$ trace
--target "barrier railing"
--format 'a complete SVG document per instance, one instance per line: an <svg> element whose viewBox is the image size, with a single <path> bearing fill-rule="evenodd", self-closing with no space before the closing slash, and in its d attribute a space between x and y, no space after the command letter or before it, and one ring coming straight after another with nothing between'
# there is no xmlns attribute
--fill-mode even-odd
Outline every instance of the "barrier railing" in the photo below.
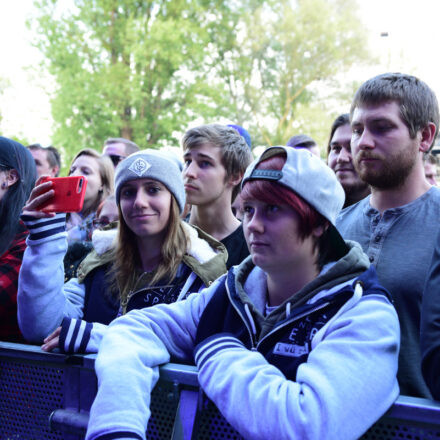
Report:
<svg viewBox="0 0 440 440"><path fill-rule="evenodd" d="M95 396L97 385L94 369L94 355L78 356L67 356L57 353L44 353L39 347L33 346L0 342L0 440L7 440L78 440L83 439L88 420L88 412ZM170 363L161 367L159 381L153 392L151 404L152 414L148 425L147 438L151 440L178 439L192 440L235 439L242 438L226 421L215 407L199 389L195 367ZM362 438L388 440L401 438L409 440L440 439L440 403L422 399L400 396L384 417L379 420Z"/></svg>

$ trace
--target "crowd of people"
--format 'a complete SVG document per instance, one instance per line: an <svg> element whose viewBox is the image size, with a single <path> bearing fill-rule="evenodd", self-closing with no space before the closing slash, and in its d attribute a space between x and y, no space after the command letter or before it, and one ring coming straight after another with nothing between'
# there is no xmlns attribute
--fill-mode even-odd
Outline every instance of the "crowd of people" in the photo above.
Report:
<svg viewBox="0 0 440 440"><path fill-rule="evenodd" d="M166 151L143 149L124 138L109 138L100 152L86 148L77 153L70 166L69 175L86 177L87 185L82 211L74 213L49 213L41 207L54 196L53 183L45 177L59 175L60 156L55 148L33 144L26 147L10 139L0 137L0 340L38 344L46 351L59 350L65 353L97 353L95 366L99 388L90 412L87 440L144 439L150 412L150 393L158 379L158 365L171 361L196 364L200 386L236 430L249 439L357 439L388 410L399 394L440 400L440 294L437 283L440 276L440 191L436 186L437 159L431 153L439 129L439 109L435 94L424 82L408 74L386 73L367 80L355 93L349 113L338 116L329 130L326 160L321 158L318 144L307 134L294 134L284 146L270 146L254 160L250 133L238 125L207 124L189 129L182 138L182 159Z"/></svg>

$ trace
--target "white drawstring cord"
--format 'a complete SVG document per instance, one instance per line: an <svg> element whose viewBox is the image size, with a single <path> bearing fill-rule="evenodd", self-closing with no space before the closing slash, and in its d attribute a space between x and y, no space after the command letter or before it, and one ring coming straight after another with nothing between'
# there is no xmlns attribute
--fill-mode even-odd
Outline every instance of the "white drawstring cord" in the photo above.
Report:
<svg viewBox="0 0 440 440"><path fill-rule="evenodd" d="M255 337L257 332L256 329L255 324L250 311L249 307L250 306L246 303L244 307L245 309L246 314L251 324L253 334Z"/></svg>

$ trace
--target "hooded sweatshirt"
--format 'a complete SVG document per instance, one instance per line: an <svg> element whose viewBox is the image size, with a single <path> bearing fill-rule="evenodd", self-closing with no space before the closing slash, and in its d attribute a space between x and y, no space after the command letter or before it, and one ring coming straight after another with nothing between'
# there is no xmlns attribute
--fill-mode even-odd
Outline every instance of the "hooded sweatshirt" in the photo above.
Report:
<svg viewBox="0 0 440 440"><path fill-rule="evenodd" d="M150 393L158 378L157 366L170 360L197 363L200 386L234 428L243 436L250 439L357 439L381 417L397 397L399 391L396 378L399 343L399 328L397 316L386 291L378 282L375 271L357 244L349 243L350 251L342 259L323 268L318 277L269 313L265 315L267 292L266 274L248 258L198 295L190 295L186 301L133 311L113 322L101 344L95 366L100 386L91 411L86 440L118 438L144 439L149 415Z"/></svg>

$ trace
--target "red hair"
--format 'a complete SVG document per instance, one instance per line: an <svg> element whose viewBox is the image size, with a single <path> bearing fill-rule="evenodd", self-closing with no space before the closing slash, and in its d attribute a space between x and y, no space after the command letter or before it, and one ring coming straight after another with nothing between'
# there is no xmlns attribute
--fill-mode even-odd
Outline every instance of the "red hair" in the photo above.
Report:
<svg viewBox="0 0 440 440"><path fill-rule="evenodd" d="M319 226L326 224L327 220L307 202L301 197L291 190L277 182L260 179L247 181L244 186L241 193L242 201L254 198L265 203L276 205L285 204L293 208L296 212L299 218L299 232L302 240L311 235L313 230ZM277 155L263 161L257 165L257 169L262 169L281 170L286 160L282 155Z"/></svg>

